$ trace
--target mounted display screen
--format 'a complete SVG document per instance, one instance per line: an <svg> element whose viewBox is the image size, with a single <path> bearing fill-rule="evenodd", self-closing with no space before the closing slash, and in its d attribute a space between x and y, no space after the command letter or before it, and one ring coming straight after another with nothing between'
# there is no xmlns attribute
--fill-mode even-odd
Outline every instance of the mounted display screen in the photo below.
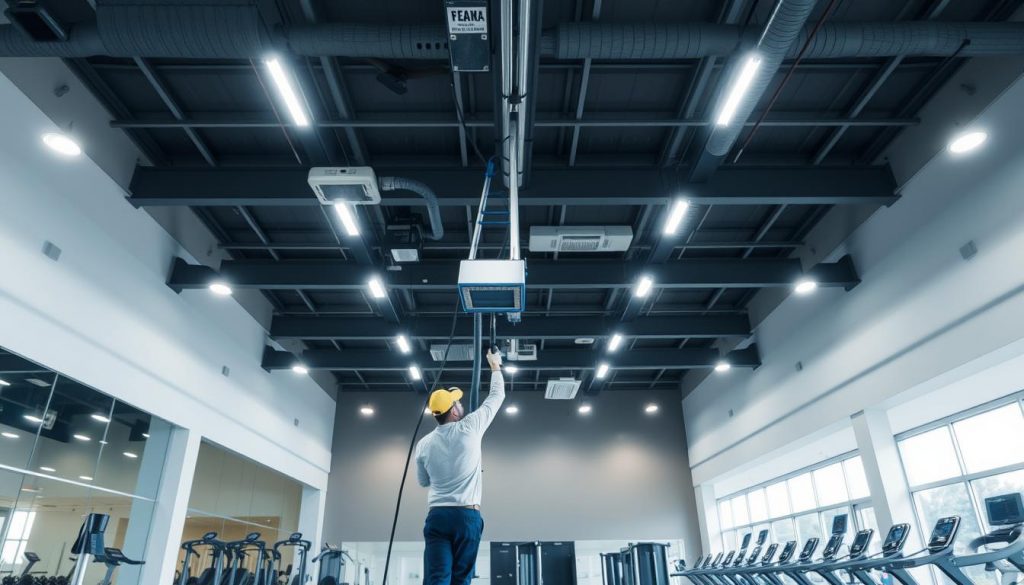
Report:
<svg viewBox="0 0 1024 585"><path fill-rule="evenodd" d="M807 540L800 554L799 559L802 561L810 559L816 550L819 543L819 538L813 537Z"/></svg>
<svg viewBox="0 0 1024 585"><path fill-rule="evenodd" d="M768 546L763 557L761 561L764 564L769 564L777 551L778 545L774 543Z"/></svg>
<svg viewBox="0 0 1024 585"><path fill-rule="evenodd" d="M1020 493L1014 493L986 498L985 503L986 510L990 525L995 526L1014 525L1024 523L1024 504Z"/></svg>
<svg viewBox="0 0 1024 585"><path fill-rule="evenodd" d="M750 543L751 539L751 533L747 533L743 538L741 543L740 550L746 550L748 547Z"/></svg>
<svg viewBox="0 0 1024 585"><path fill-rule="evenodd" d="M848 518L846 514L842 514L834 517L832 525L831 535L845 534L847 531L848 522Z"/></svg>
<svg viewBox="0 0 1024 585"><path fill-rule="evenodd" d="M928 549L933 552L941 551L951 545L955 538L961 519L957 516L952 516L939 519L936 523L928 542Z"/></svg>
<svg viewBox="0 0 1024 585"><path fill-rule="evenodd" d="M735 551L730 551L726 556L723 563L727 566L730 565L734 557L735 553Z"/></svg>
<svg viewBox="0 0 1024 585"><path fill-rule="evenodd" d="M906 541L909 534L909 524L902 523L893 525L890 529L882 546L883 554L888 556L897 552L901 551Z"/></svg>
<svg viewBox="0 0 1024 585"><path fill-rule="evenodd" d="M781 553L779 557L779 562L782 563L789 561L792 557L795 551L796 545L796 541L789 541L785 543L785 544Z"/></svg>
<svg viewBox="0 0 1024 585"><path fill-rule="evenodd" d="M757 545L764 545L767 540L769 532L768 530L761 530L758 535L756 542Z"/></svg>
<svg viewBox="0 0 1024 585"><path fill-rule="evenodd" d="M833 534L828 540L822 554L824 559L832 559L837 553L844 539L842 534Z"/></svg>
<svg viewBox="0 0 1024 585"><path fill-rule="evenodd" d="M720 563L723 557L723 553L719 552L715 558L713 564L712 562L712 566L718 566Z"/></svg>
<svg viewBox="0 0 1024 585"><path fill-rule="evenodd" d="M874 533L874 529L866 529L858 532L850 546L849 555L852 558L856 557L864 553Z"/></svg>
<svg viewBox="0 0 1024 585"><path fill-rule="evenodd" d="M763 547L759 544L753 548L747 559L747 563L748 565L752 564L757 561L758 558Z"/></svg>

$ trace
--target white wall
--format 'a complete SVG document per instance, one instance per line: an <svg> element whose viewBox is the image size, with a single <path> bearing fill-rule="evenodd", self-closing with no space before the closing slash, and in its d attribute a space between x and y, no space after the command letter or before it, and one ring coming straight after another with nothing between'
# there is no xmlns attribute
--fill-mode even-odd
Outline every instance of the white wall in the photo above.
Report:
<svg viewBox="0 0 1024 585"><path fill-rule="evenodd" d="M177 295L164 284L173 257L186 253L145 211L134 209L125 199L125 192L87 157L64 160L42 147L40 135L56 128L11 82L0 75L0 107L5 112L0 149L0 345L249 458L316 489L326 488L335 403L308 378L262 371L259 364L266 337L264 330L232 299L213 298L199 291ZM179 493L164 493L165 505L183 520L185 510ZM62 248L59 261L50 260L41 251L46 240ZM230 368L230 376L221 375L224 365Z"/></svg>
<svg viewBox="0 0 1024 585"><path fill-rule="evenodd" d="M540 393L513 392L507 400L521 407L515 418L501 413L484 439L484 491L482 507L486 525L484 537L489 540L591 540L595 539L682 540L697 547L695 500L683 448L685 439L676 391L604 392L593 401L594 412L585 418L576 413L577 402L546 401ZM424 416L422 435L437 425L431 417L422 415L423 396L407 394L372 394L343 392L339 396L334 456L327 498L325 537L328 541L387 541L403 465L417 416ZM426 491L417 485L413 468L406 485L396 539L403 541L419 541L426 511ZM654 417L641 412L647 401L659 402L662 410ZM358 407L367 403L373 403L377 413L370 419L358 415Z"/></svg>

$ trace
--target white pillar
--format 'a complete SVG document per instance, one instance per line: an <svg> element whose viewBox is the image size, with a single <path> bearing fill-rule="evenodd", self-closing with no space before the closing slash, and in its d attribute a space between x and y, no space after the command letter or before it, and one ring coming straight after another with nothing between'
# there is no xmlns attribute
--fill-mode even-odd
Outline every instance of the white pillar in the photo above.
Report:
<svg viewBox="0 0 1024 585"><path fill-rule="evenodd" d="M313 544L308 558L311 559L318 554L321 546L324 522L325 504L326 500L323 490L303 485L301 497L298 526L298 531L302 533L304 538ZM315 575L315 566L311 563L307 563L307 571L308 575Z"/></svg>
<svg viewBox="0 0 1024 585"><path fill-rule="evenodd" d="M871 409L852 414L851 420L872 498L873 506L882 537L894 523L914 523L913 505L896 443L887 414L883 410ZM916 540L917 531L911 531L911 541Z"/></svg>
<svg viewBox="0 0 1024 585"><path fill-rule="evenodd" d="M693 562L701 553L707 554L720 547L720 527L714 486L706 484L695 486L695 495L697 506L697 513L700 530L700 551L696 550L687 542L687 553L689 562Z"/></svg>
<svg viewBox="0 0 1024 585"><path fill-rule="evenodd" d="M138 567L137 579L130 573L119 577L119 582L147 585L165 585L170 582L177 567L181 536L183 532L191 489L201 441L199 433L180 428L168 428L161 431L155 421L150 430L150 441L166 441L166 449L161 473L157 476L155 495L156 500L146 515L141 507L138 516L147 515L149 523L137 523L134 505L129 526L127 543L135 530L140 531L148 541L144 559L146 564Z"/></svg>

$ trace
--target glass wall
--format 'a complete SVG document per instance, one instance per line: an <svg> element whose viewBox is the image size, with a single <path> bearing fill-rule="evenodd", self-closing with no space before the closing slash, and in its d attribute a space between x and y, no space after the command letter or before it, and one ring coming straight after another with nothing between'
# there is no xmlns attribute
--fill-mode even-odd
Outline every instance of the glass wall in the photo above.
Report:
<svg viewBox="0 0 1024 585"><path fill-rule="evenodd" d="M297 531L302 494L302 484L242 456L205 441L201 444L189 501L189 510L181 541L198 539L208 532L216 532L221 541L241 540L251 533L259 533L260 539L270 546ZM282 571L294 562L293 549L285 547L281 564ZM201 563L189 571L196 577L205 566ZM185 556L182 551L179 561Z"/></svg>
<svg viewBox="0 0 1024 585"><path fill-rule="evenodd" d="M121 548L129 558L141 558L145 553L151 516L172 427L168 423L19 356L0 350L0 557L0 576L19 575L27 570L35 576L65 576L72 570L71 549L86 514L102 513L110 516L105 538L105 546ZM115 575L115 583L138 583L137 571L127 567ZM91 564L86 580L97 583L107 570L100 562ZM30 566L27 556L38 555L40 561Z"/></svg>
<svg viewBox="0 0 1024 585"><path fill-rule="evenodd" d="M851 543L854 532L863 528L877 528L870 502L870 495L860 455L849 454L801 470L718 500L718 508L723 551L737 550L745 533L752 533L755 539L758 532L765 529L770 531L769 542L781 543L795 539L799 544L813 536L824 541L831 530L832 519L839 514L847 514L849 518L846 544ZM873 545L877 551L879 545L876 541Z"/></svg>
<svg viewBox="0 0 1024 585"><path fill-rule="evenodd" d="M912 493L919 529L924 540L937 519L944 516L957 515L961 516L961 528L954 547L957 554L968 552L968 542L991 529L984 511L984 500L992 496L1024 491L1024 406L1021 401L1023 392L1003 400L952 416L897 436L897 442L908 482ZM997 575L982 568L974 568L969 573L976 583L997 584Z"/></svg>

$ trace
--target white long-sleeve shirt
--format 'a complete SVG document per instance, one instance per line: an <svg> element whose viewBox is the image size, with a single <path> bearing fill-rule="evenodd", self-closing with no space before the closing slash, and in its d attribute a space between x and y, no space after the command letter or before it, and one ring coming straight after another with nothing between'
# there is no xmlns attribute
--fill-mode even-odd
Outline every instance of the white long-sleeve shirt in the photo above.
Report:
<svg viewBox="0 0 1024 585"><path fill-rule="evenodd" d="M416 449L417 476L420 486L429 487L428 507L451 507L480 505L482 494L482 451L481 444L483 436L497 414L505 398L503 377L500 371L492 371L489 394L478 409L457 422L441 425L420 440Z"/></svg>

